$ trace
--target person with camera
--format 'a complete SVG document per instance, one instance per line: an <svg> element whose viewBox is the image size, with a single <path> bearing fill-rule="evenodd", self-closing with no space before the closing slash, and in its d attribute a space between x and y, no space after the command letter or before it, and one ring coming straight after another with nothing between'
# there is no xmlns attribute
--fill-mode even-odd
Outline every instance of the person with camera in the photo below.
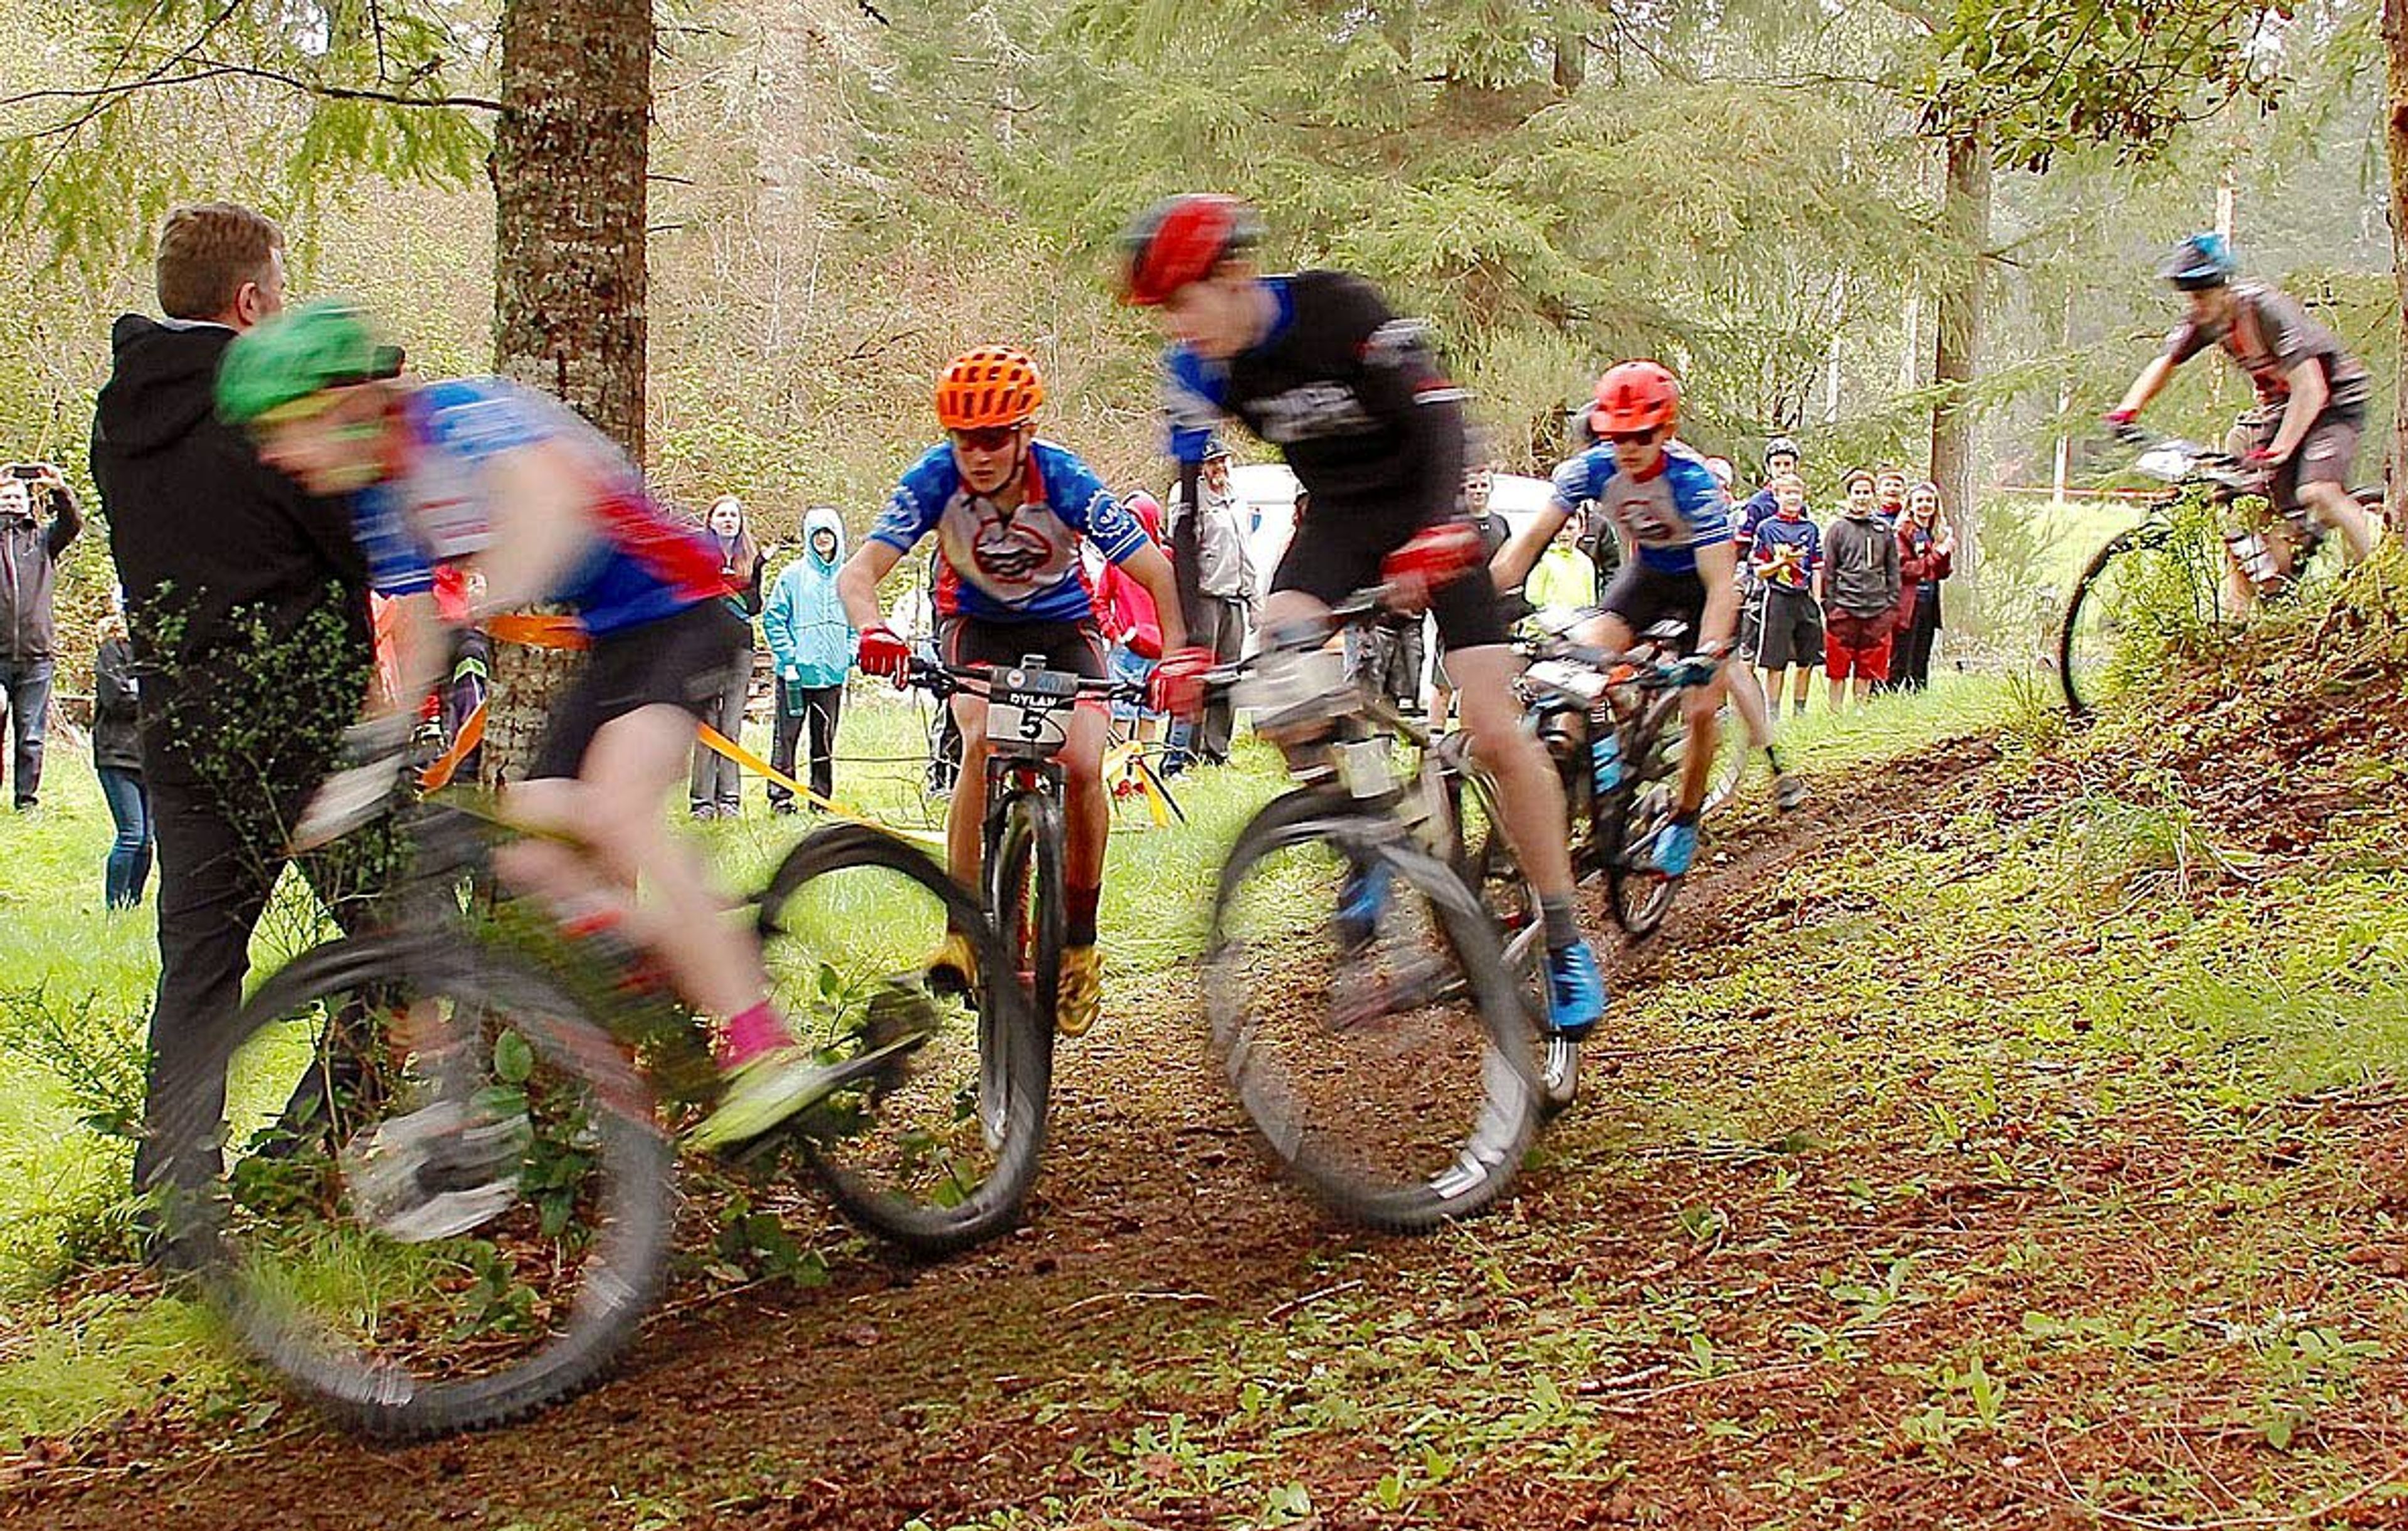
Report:
<svg viewBox="0 0 2408 1531"><path fill-rule="evenodd" d="M4 700L13 737L14 808L22 812L37 806L45 729L54 665L54 585L57 561L82 529L82 512L57 467L46 463L10 464L0 477L0 700Z"/></svg>

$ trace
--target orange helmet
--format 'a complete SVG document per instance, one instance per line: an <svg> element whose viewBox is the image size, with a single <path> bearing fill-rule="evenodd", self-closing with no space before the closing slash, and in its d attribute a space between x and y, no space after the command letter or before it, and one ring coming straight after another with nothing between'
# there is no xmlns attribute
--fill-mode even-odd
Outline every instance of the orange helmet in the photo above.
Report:
<svg viewBox="0 0 2408 1531"><path fill-rule="evenodd" d="M1608 436L1670 427L1677 419L1681 386L1672 373L1653 360L1625 362L1609 369L1598 381L1592 424L1598 434Z"/></svg>
<svg viewBox="0 0 2408 1531"><path fill-rule="evenodd" d="M941 425L949 431L1015 425L1029 421L1042 402L1045 390L1035 360L1020 351L1000 347L983 347L956 357L940 375L935 393L935 408Z"/></svg>

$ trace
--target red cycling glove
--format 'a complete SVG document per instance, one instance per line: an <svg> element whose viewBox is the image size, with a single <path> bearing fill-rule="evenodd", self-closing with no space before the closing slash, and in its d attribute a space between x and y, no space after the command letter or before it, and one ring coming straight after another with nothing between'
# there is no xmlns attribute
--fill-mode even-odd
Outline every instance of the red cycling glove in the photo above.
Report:
<svg viewBox="0 0 2408 1531"><path fill-rule="evenodd" d="M1382 579L1392 585L1417 586L1424 592L1434 590L1460 578L1483 561L1484 547L1479 533L1466 522L1455 521L1426 527L1387 555L1382 565Z"/></svg>
<svg viewBox="0 0 2408 1531"><path fill-rule="evenodd" d="M899 684L908 678L911 657L910 646L883 622L861 630L857 656L857 665L865 673L888 679Z"/></svg>
<svg viewBox="0 0 2408 1531"><path fill-rule="evenodd" d="M1195 645L1174 650L1157 664L1149 680L1148 708L1182 719L1192 718L1201 709L1205 679L1215 664L1213 651Z"/></svg>

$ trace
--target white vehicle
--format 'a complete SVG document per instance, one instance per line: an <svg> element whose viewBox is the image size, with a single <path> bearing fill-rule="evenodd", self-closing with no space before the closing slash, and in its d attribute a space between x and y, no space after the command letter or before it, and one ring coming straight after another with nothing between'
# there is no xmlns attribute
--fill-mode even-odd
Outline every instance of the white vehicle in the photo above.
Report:
<svg viewBox="0 0 2408 1531"><path fill-rule="evenodd" d="M1234 466L1230 482L1242 506L1250 556L1256 573L1258 592L1267 593L1272 575L1293 534L1297 479L1285 464L1270 463ZM1547 507L1553 489L1549 479L1500 473L1493 479L1491 508L1517 533Z"/></svg>

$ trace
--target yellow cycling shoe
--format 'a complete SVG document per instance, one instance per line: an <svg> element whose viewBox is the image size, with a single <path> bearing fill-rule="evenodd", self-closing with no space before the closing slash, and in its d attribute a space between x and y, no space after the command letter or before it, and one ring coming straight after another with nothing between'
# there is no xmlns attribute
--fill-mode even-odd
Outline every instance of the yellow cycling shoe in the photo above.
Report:
<svg viewBox="0 0 2408 1531"><path fill-rule="evenodd" d="M1074 1037L1083 1036L1093 1027L1100 1013L1100 956L1095 946L1068 946L1063 951L1056 994L1056 1026L1063 1035Z"/></svg>
<svg viewBox="0 0 2408 1531"><path fill-rule="evenodd" d="M979 976L978 953L967 937L957 931L949 931L935 952L926 963L925 969L933 988L968 994L977 988Z"/></svg>

